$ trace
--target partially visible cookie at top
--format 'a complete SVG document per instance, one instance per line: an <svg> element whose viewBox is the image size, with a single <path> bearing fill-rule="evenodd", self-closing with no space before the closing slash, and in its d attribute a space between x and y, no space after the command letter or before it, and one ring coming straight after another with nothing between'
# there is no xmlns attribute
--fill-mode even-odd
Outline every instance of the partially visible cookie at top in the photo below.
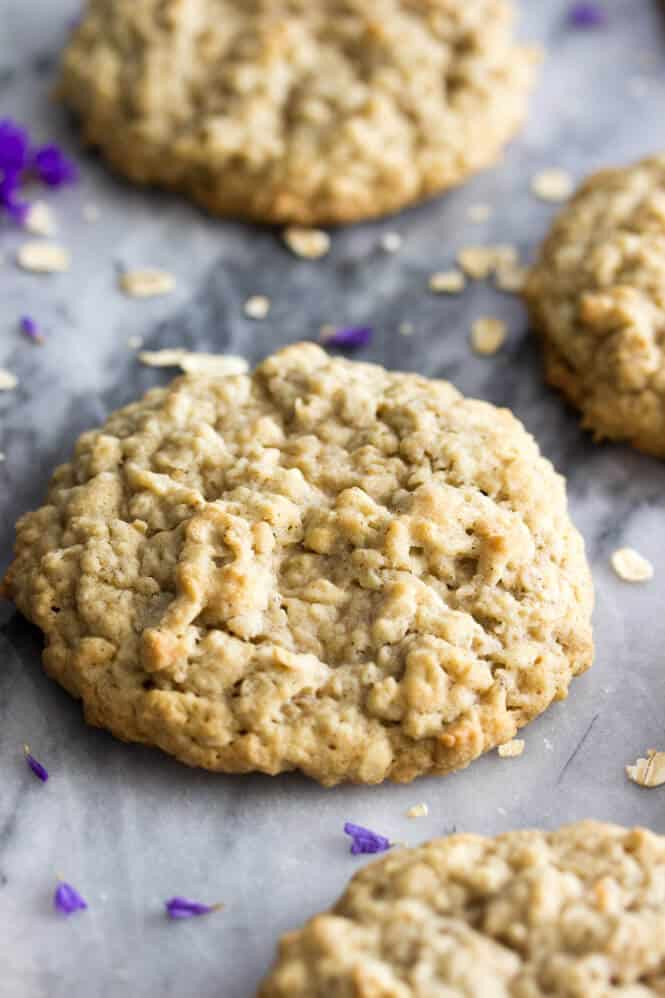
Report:
<svg viewBox="0 0 665 998"><path fill-rule="evenodd" d="M626 441L655 456L665 457L665 154L622 168L603 170L587 179L557 217L527 281L525 294L534 327L543 340L546 376L582 413L583 424L599 439Z"/></svg>
<svg viewBox="0 0 665 998"><path fill-rule="evenodd" d="M511 0L243 0L91 0L65 51L59 88L62 98L79 114L86 140L99 148L119 171L138 183L152 183L186 192L213 214L274 222L337 223L388 213L461 182L470 173L493 163L524 118L538 55L513 39Z"/></svg>
<svg viewBox="0 0 665 998"><path fill-rule="evenodd" d="M398 849L357 873L333 908L282 938L275 966L259 990L259 998L469 998L645 998L665 995L665 837L643 829L584 821L553 831L513 831L492 839L466 833L435 840L415 849Z"/></svg>
<svg viewBox="0 0 665 998"><path fill-rule="evenodd" d="M463 397L450 384L329 356L318 345L303 342L264 360L252 375L191 373L110 416L104 427L82 434L71 462L56 469L45 504L18 523L15 559L5 580L5 592L45 634L44 664L48 672L83 702L87 719L125 739L154 744L190 764L225 772L301 770L325 784L411 779L424 772L441 774L466 766L481 753L510 740L525 723L565 696L571 681L591 664L592 587L582 540L568 517L564 483L511 412Z"/></svg>

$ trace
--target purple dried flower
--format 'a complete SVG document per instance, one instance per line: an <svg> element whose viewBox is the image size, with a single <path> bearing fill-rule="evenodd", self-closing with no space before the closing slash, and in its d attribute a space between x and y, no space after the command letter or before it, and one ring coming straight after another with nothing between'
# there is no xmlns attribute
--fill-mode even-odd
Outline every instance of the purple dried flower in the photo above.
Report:
<svg viewBox="0 0 665 998"><path fill-rule="evenodd" d="M9 118L0 120L0 170L5 178L9 176L17 176L28 166L29 150L29 136L27 131Z"/></svg>
<svg viewBox="0 0 665 998"><path fill-rule="evenodd" d="M86 902L74 887L60 880L55 890L53 900L55 910L67 917L78 910L85 910L88 906Z"/></svg>
<svg viewBox="0 0 665 998"><path fill-rule="evenodd" d="M25 221L29 208L28 203L20 201L17 196L20 183L20 174L9 171L2 173L2 167L0 163L0 208L4 208L7 214L16 222L22 225Z"/></svg>
<svg viewBox="0 0 665 998"><path fill-rule="evenodd" d="M30 752L29 746L24 746L25 759L27 764L37 778L43 782L47 781L49 777L48 771L46 769Z"/></svg>
<svg viewBox="0 0 665 998"><path fill-rule="evenodd" d="M44 338L35 320L31 316L24 315L19 319L19 324L22 334L35 343L40 344L44 343Z"/></svg>
<svg viewBox="0 0 665 998"><path fill-rule="evenodd" d="M373 329L370 327L361 327L349 327L336 329L322 338L325 345L352 349L362 348L371 342L373 335Z"/></svg>
<svg viewBox="0 0 665 998"><path fill-rule="evenodd" d="M575 3L569 8L568 19L572 26L582 28L588 28L606 25L607 19L606 11L597 3L588 1Z"/></svg>
<svg viewBox="0 0 665 998"><path fill-rule="evenodd" d="M168 915L171 919L183 919L208 914L221 909L222 905L218 904L210 906L181 897L176 896L165 902L165 908Z"/></svg>
<svg viewBox="0 0 665 998"><path fill-rule="evenodd" d="M32 168L44 183L52 187L58 187L76 181L78 174L77 166L66 157L60 148L54 144L47 144L37 149L32 156L31 163Z"/></svg>
<svg viewBox="0 0 665 998"><path fill-rule="evenodd" d="M387 838L364 827L348 822L344 825L344 833L352 838L352 842L350 850L352 854L368 853L377 853L386 851L391 848L391 843Z"/></svg>

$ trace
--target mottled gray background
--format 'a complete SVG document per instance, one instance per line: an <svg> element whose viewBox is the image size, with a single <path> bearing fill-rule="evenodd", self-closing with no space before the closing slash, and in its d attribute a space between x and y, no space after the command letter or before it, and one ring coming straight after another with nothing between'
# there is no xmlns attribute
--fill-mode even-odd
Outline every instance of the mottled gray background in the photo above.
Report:
<svg viewBox="0 0 665 998"><path fill-rule="evenodd" d="M572 512L587 541L597 586L597 666L574 685L570 698L527 729L525 755L512 761L489 755L463 774L401 786L324 790L301 777L222 777L189 770L155 751L126 745L83 725L79 706L41 673L39 635L3 605L0 615L0 995L4 998L98 998L182 996L248 998L268 965L277 935L331 902L364 859L351 857L341 827L347 818L413 843L454 828L493 833L517 826L554 824L588 816L647 824L665 833L664 791L640 789L626 781L623 766L652 745L665 747L665 616L662 605L665 571L665 465L619 446L595 447L579 430L575 417L541 382L538 359L519 302L476 283L458 297L433 296L425 289L430 271L450 265L460 245L509 240L531 254L553 211L529 194L529 179L540 168L562 165L578 177L601 164L623 161L665 147L665 19L656 0L608 0L609 27L588 33L566 27L566 0L526 0L521 33L546 45L549 54L526 128L499 165L456 192L393 219L337 232L330 256L318 262L299 261L285 251L272 230L208 220L182 200L130 189L79 149L70 121L48 98L57 55L78 5L72 0L0 0L0 115L13 114L43 138L56 138L81 162L82 183L53 197L62 242L72 251L73 265L67 274L45 277L19 272L10 259L21 234L2 227L0 363L18 373L20 387L0 395L0 569L9 561L15 517L40 501L52 465L68 456L77 434L166 376L138 365L126 339L141 334L150 348L178 345L243 353L253 362L280 344L316 334L322 323L371 322L377 336L362 356L393 366L451 378L463 392L512 406L568 480ZM149 302L130 301L115 289L119 265L161 265L178 275L177 294ZM509 346L495 358L476 358L468 348L468 324L484 313L502 316L510 325ZM607 559L619 544L631 544L653 559L655 582L631 587L614 578ZM176 893L227 904L225 912L186 923L165 922L162 900ZM66 921L52 914L51 895L57 873L75 883L89 900L89 911ZM15 321L23 312L35 316L48 332L48 345L37 349L18 335ZM274 305L266 322L250 322L241 307L250 293L267 293ZM52 771L45 787L30 776L20 755L25 740ZM402 251L393 257L376 250L381 233L395 229L405 237ZM489 201L496 211L488 224L471 224L467 207L476 201ZM99 204L102 219L94 227L81 220L81 207L87 200ZM409 822L403 812L418 801L429 803L429 817ZM403 320L416 327L410 340L397 332Z"/></svg>

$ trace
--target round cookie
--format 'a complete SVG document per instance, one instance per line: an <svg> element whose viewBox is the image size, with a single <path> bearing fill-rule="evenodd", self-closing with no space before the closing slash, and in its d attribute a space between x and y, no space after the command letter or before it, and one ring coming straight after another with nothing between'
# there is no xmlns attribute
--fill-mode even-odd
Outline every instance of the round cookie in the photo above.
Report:
<svg viewBox="0 0 665 998"><path fill-rule="evenodd" d="M491 165L522 122L534 74L534 51L516 44L512 35L512 4L505 0L196 0L91 0L64 54L59 93L81 118L85 138L100 149L117 169L135 182L156 184L187 193L212 213L274 222L323 223L346 222L390 212L459 183L473 171Z"/></svg>
<svg viewBox="0 0 665 998"><path fill-rule="evenodd" d="M5 591L46 636L45 669L84 703L86 718L125 739L151 743L194 765L225 772L302 770L323 783L405 781L425 772L446 773L513 737L518 728L566 694L571 678L590 666L592 587L582 541L568 519L564 483L511 412L463 397L449 384L328 356L319 346L304 342L266 359L252 375L182 377L111 416L103 428L81 436L72 462L56 469L45 506L19 520L15 559L5 581Z"/></svg>
<svg viewBox="0 0 665 998"><path fill-rule="evenodd" d="M543 340L547 380L562 391L581 412L584 426L592 431L597 439L628 441L641 450L665 458L665 156L658 156L626 168L605 170L589 177L555 221L526 284L525 293L533 323Z"/></svg>
<svg viewBox="0 0 665 998"><path fill-rule="evenodd" d="M354 996L402 998L601 998L645 998L665 995L665 838L648 831L586 821L552 832L515 830L494 839L462 834L436 840L416 849L398 849L356 874L335 907L282 938L277 964L259 991L260 998L343 998Z"/></svg>

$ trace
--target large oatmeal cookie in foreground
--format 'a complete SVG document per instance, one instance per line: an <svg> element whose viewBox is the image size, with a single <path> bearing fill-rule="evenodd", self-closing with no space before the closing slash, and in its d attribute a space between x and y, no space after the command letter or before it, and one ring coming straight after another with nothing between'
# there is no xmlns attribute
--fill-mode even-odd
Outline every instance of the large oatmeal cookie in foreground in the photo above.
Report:
<svg viewBox="0 0 665 998"><path fill-rule="evenodd" d="M183 0L88 0L88 7L65 52L59 94L80 116L86 140L99 147L117 169L138 183L153 183L186 192L212 213L279 222L343 222L390 212L462 181L469 173L492 164L523 120L534 73L534 51L515 44L512 34L512 4L505 0Z"/></svg>
<svg viewBox="0 0 665 998"><path fill-rule="evenodd" d="M529 278L525 291L533 322L543 339L547 379L581 410L585 427L592 430L598 439L627 440L637 448L665 458L665 154L622 169L608 169L589 177L557 218Z"/></svg>
<svg viewBox="0 0 665 998"><path fill-rule="evenodd" d="M370 998L546 998L646 998L665 995L665 839L648 831L586 821L553 832L515 831L490 839L472 835L456 835L413 849L401 849L358 872L330 912L313 917L305 927L282 938L278 962L259 992L261 998Z"/></svg>
<svg viewBox="0 0 665 998"><path fill-rule="evenodd" d="M153 743L189 763L223 771L299 769L323 782L409 780L423 772L443 773L464 766L566 694L571 678L590 666L592 589L581 538L568 520L563 482L510 412L462 398L450 384L330 357L315 344L298 344L269 357L251 376L185 376L111 416L104 428L82 435L73 462L55 471L46 506L19 521L16 555L5 582L18 607L46 633L45 669L84 702L86 718L123 738Z"/></svg>

